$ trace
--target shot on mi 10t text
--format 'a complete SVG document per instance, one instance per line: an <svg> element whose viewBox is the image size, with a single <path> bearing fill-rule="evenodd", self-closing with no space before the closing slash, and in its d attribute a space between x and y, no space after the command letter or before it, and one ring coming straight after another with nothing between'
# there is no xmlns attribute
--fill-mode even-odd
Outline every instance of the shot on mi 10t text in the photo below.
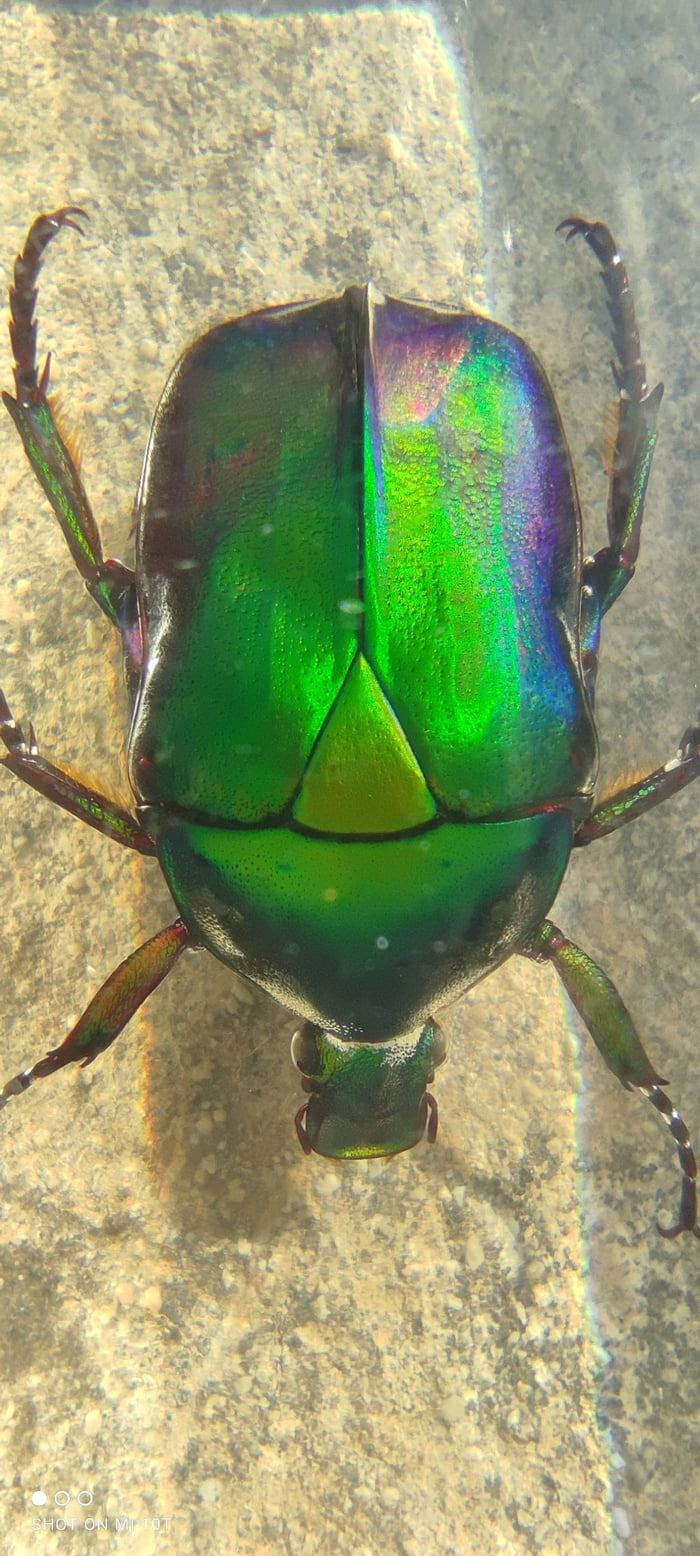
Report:
<svg viewBox="0 0 700 1556"><path fill-rule="evenodd" d="M35 219L15 266L10 305L16 394L3 397L89 593L121 636L131 709L128 762L133 805L124 808L43 755L32 725L21 726L2 695L0 726L9 771L114 842L159 860L178 916L112 972L63 1042L3 1086L0 1105L70 1063L88 1064L107 1048L184 952L202 946L302 1018L291 1047L307 1098L295 1118L302 1149L338 1158L390 1155L437 1134L437 1104L428 1089L446 1051L435 1013L515 953L554 967L609 1068L627 1088L642 1091L670 1127L683 1174L679 1215L663 1236L696 1229L696 1164L688 1135L609 977L547 917L571 853L640 817L700 775L700 727L687 728L665 766L598 798L594 698L601 620L634 575L662 387L648 391L626 267L606 226L574 217L561 223L567 238L582 237L600 263L612 322L618 407L610 480L607 546L585 556L574 474L556 405L544 371L521 338L480 313L387 298L370 284L319 302L265 309L214 327L185 351L165 387L153 424L139 489L135 567L105 558L88 496L49 399L49 365L37 367L36 287L48 245L86 215L71 206Z"/></svg>

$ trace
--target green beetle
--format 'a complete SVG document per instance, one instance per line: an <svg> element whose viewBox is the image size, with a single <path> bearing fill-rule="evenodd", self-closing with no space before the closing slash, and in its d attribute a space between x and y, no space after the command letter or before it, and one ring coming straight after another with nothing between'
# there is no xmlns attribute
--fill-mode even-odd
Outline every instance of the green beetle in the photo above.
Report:
<svg viewBox="0 0 700 1556"><path fill-rule="evenodd" d="M446 1051L434 1014L515 952L554 965L607 1063L626 1087L643 1090L671 1127L684 1177L679 1220L665 1235L696 1227L695 1161L687 1132L609 979L546 918L573 848L604 836L680 789L700 774L700 729L689 728L669 764L596 804L597 744L592 710L600 620L633 575L662 387L648 393L627 274L608 228L572 217L561 226L584 237L601 263L613 324L619 411L610 493L608 547L584 559L575 482L558 412L542 367L519 337L480 314L386 298L373 287L352 287L334 299L261 311L210 330L185 353L168 381L155 418L139 490L136 570L105 559L87 496L47 400L48 366L37 373L34 304L46 245L85 213L68 207L34 221L15 269L10 318L17 393L4 399L90 593L121 633L132 705L129 762L133 815L45 759L1 699L0 726L9 770L106 835L160 861L180 916L114 971L63 1043L3 1087L1 1103L69 1062L89 1063L108 1046L185 949L203 946L304 1018L291 1047L308 1098L295 1120L302 1147L330 1157L388 1156L437 1133L437 1107L427 1088Z"/></svg>

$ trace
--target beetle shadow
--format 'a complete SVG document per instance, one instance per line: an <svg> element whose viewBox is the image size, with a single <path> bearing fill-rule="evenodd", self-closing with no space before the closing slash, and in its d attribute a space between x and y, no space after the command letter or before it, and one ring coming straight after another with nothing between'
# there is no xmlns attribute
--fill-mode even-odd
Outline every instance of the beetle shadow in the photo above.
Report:
<svg viewBox="0 0 700 1556"><path fill-rule="evenodd" d="M288 1053L295 1018L205 954L188 959L151 1002L146 1077L146 1105L153 1183L181 1229L201 1237L268 1238L286 1217L301 1157L292 1119L303 1098Z"/></svg>
<svg viewBox="0 0 700 1556"><path fill-rule="evenodd" d="M186 961L149 1002L145 1098L152 1184L176 1226L199 1241L238 1240L272 1244L290 1221L308 1226L318 1194L328 1193L328 1175L342 1180L337 1186L353 1195L359 1176L371 1204L393 1203L398 1178L402 1178L409 1156L413 1193L432 1196L452 1186L471 1196L493 1192L494 1184L476 1184L468 1154L443 1138L437 1151L425 1144L414 1151L376 1162L335 1162L302 1156L293 1119L305 1097L289 1054L291 1034L299 1019L204 953Z"/></svg>
<svg viewBox="0 0 700 1556"><path fill-rule="evenodd" d="M341 1189L351 1204L362 1179L362 1202L395 1207L396 1193L413 1195L455 1216L455 1235L461 1244L473 1219L523 1226L534 1216L533 1181L557 1183L568 1146L559 1133L556 1097L545 1108L541 1090L554 1091L551 1066L526 1063L514 1077L510 1044L531 1041L534 1058L540 1050L536 1030L528 1037L537 1000L523 1000L523 984L538 987L533 969L521 965L499 976L500 1021L495 1023L489 991L476 991L441 1014L447 1030L449 1059L437 1085L442 1121L436 1148L426 1145L380 1162L330 1162L302 1156L292 1120L305 1097L288 1053L296 1018L206 953L186 958L149 1001L145 1108L149 1125L151 1180L175 1225L199 1241L247 1240L272 1244L290 1221L309 1229L320 1199Z"/></svg>

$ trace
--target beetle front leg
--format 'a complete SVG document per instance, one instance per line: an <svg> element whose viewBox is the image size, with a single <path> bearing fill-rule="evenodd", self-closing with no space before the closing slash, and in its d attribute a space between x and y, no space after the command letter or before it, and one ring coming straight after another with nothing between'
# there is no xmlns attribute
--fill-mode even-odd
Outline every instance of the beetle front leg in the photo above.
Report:
<svg viewBox="0 0 700 1556"><path fill-rule="evenodd" d="M33 727L30 723L28 738L13 716L4 694L0 688L0 738L8 751L0 763L42 795L112 839L145 855L155 855L156 847L135 816L90 786L83 783L73 774L57 767L39 754Z"/></svg>
<svg viewBox="0 0 700 1556"><path fill-rule="evenodd" d="M611 833L672 796L700 776L700 714L699 722L684 731L677 754L664 766L645 776L614 790L599 802L590 816L584 820L577 830L574 839L574 846L582 846Z"/></svg>
<svg viewBox="0 0 700 1556"><path fill-rule="evenodd" d="M147 997L169 973L184 949L197 944L182 920L177 920L132 953L109 977L94 997L76 1025L60 1045L28 1069L16 1075L0 1089L0 1108L5 1107L11 1098L24 1092L36 1080L52 1074L69 1063L76 1062L86 1066L111 1045Z"/></svg>
<svg viewBox="0 0 700 1556"><path fill-rule="evenodd" d="M616 988L603 971L550 921L544 920L530 940L521 950L522 954L537 962L551 962L606 1063L625 1088L641 1090L665 1119L674 1139L683 1176L678 1223L667 1229L656 1226L662 1237L673 1238L686 1230L700 1237L700 1230L697 1226L696 1161L685 1123L662 1088L665 1083L655 1070L644 1049L631 1018Z"/></svg>
<svg viewBox="0 0 700 1556"><path fill-rule="evenodd" d="M611 364L618 392L618 418L611 466L608 509L608 531L610 544L585 563L584 583L594 590L601 616L611 607L633 575L638 555L646 492L657 435L656 419L663 392L663 383L649 393L628 273L611 232L604 224L574 217L563 220L556 230L566 232L567 241L578 235L583 237L602 266L601 274L607 291L616 360ZM595 655L595 641L583 646Z"/></svg>
<svg viewBox="0 0 700 1556"><path fill-rule="evenodd" d="M124 564L104 558L100 535L76 463L59 431L48 398L50 357L39 376L36 355L37 326L35 316L38 279L47 246L64 227L82 231L75 218L87 215L78 207L67 207L35 219L14 268L14 282L10 290L10 337L15 360L16 399L4 392L3 400L20 433L30 464L53 509L77 567L94 599L125 638L125 647L133 660L139 654L133 639L137 631L135 576Z"/></svg>

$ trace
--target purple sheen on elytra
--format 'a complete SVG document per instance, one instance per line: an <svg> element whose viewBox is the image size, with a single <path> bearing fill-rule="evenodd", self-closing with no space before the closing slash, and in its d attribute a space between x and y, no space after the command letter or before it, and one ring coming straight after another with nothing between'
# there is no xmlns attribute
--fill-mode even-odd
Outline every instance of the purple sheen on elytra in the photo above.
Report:
<svg viewBox="0 0 700 1556"><path fill-rule="evenodd" d="M142 487L139 552L143 613L150 646L131 741L131 772L140 797L247 824L292 814L313 760L317 793L330 793L317 748L327 735L358 656L362 655L406 739L405 773L414 760L426 783L426 797L396 810L395 831L436 804L443 814L483 817L565 802L591 786L596 744L578 665L579 511L565 442L549 386L534 357L515 335L479 315L398 302L369 287L314 305L271 310L226 324L202 338L177 366L157 414ZM362 831L362 765L357 793L348 795L347 828L335 806L332 831ZM307 798L301 802L305 826L314 825Z"/></svg>
<svg viewBox="0 0 700 1556"><path fill-rule="evenodd" d="M580 680L578 618L580 567L580 517L568 452L549 386L535 358L517 337L488 319L388 300L375 306L366 381L367 417L365 481L366 630L369 656L435 793L447 808L481 816L576 795L591 785L597 757L593 724Z"/></svg>

